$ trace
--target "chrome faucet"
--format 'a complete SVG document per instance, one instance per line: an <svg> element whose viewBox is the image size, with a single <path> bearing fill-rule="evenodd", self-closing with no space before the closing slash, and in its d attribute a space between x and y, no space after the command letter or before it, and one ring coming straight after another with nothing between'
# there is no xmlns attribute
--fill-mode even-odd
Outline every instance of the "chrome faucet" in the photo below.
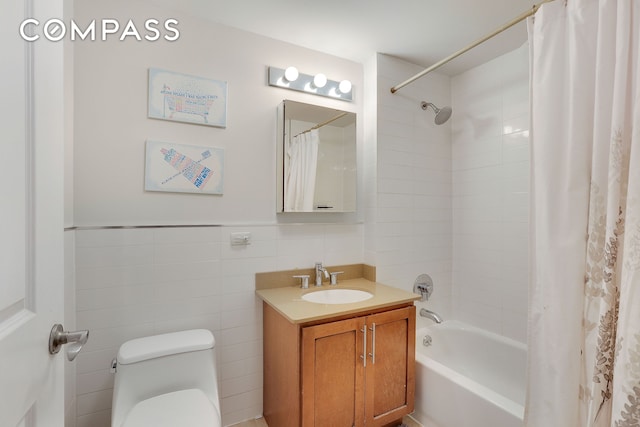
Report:
<svg viewBox="0 0 640 427"><path fill-rule="evenodd" d="M323 267L321 262L316 262L315 265L315 286L322 286L322 274L324 274L325 278L329 278L329 272Z"/></svg>
<svg viewBox="0 0 640 427"><path fill-rule="evenodd" d="M439 324L443 322L443 320L441 316L440 316L436 313L430 310L423 308L419 311L420 316L428 318L434 321Z"/></svg>

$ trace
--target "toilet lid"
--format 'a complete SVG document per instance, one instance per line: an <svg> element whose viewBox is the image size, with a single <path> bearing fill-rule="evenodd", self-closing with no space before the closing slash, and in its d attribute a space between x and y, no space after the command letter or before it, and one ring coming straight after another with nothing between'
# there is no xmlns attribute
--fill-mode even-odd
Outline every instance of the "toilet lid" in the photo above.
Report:
<svg viewBox="0 0 640 427"><path fill-rule="evenodd" d="M195 389L189 389L160 395L140 402L130 411L121 427L221 427L220 415L218 410L201 390Z"/></svg>

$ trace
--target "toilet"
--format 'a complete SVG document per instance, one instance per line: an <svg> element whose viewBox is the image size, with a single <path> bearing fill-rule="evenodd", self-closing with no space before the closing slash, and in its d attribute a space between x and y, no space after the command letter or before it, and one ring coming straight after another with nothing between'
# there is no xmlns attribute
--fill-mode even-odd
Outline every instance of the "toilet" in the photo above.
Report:
<svg viewBox="0 0 640 427"><path fill-rule="evenodd" d="M221 422L215 354L215 338L209 330L197 329L145 337L125 342L120 348L112 364L115 374L112 407L112 427L221 427Z"/></svg>

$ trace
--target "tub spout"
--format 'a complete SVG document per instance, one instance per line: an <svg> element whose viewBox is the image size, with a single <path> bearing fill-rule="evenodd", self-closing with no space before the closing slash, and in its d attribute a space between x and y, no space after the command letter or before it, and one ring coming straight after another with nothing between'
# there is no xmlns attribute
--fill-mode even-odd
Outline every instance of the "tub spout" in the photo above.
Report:
<svg viewBox="0 0 640 427"><path fill-rule="evenodd" d="M430 310L423 308L419 311L420 316L428 318L439 324L443 322L443 320L441 316L440 316L436 313Z"/></svg>

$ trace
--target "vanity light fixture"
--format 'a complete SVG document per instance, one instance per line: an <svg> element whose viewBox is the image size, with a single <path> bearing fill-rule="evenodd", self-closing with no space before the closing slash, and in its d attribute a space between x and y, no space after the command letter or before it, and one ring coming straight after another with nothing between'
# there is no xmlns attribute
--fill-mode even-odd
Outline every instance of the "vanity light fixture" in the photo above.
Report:
<svg viewBox="0 0 640 427"><path fill-rule="evenodd" d="M327 83L327 78L324 74L320 73L319 73L314 76L313 81L314 86L319 89L324 87Z"/></svg>
<svg viewBox="0 0 640 427"><path fill-rule="evenodd" d="M269 67L268 72L268 85L294 90L346 101L353 101L352 83L348 80L336 81L328 79L325 74L321 73L310 75L298 72L296 67L291 66L285 69L273 67Z"/></svg>
<svg viewBox="0 0 640 427"><path fill-rule="evenodd" d="M284 78L289 82L293 82L298 79L299 73L296 67L292 66L289 67L284 70Z"/></svg>
<svg viewBox="0 0 640 427"><path fill-rule="evenodd" d="M339 84L339 91L342 93L347 94L345 93L350 93L352 88L352 84L351 81L347 80L342 80Z"/></svg>

